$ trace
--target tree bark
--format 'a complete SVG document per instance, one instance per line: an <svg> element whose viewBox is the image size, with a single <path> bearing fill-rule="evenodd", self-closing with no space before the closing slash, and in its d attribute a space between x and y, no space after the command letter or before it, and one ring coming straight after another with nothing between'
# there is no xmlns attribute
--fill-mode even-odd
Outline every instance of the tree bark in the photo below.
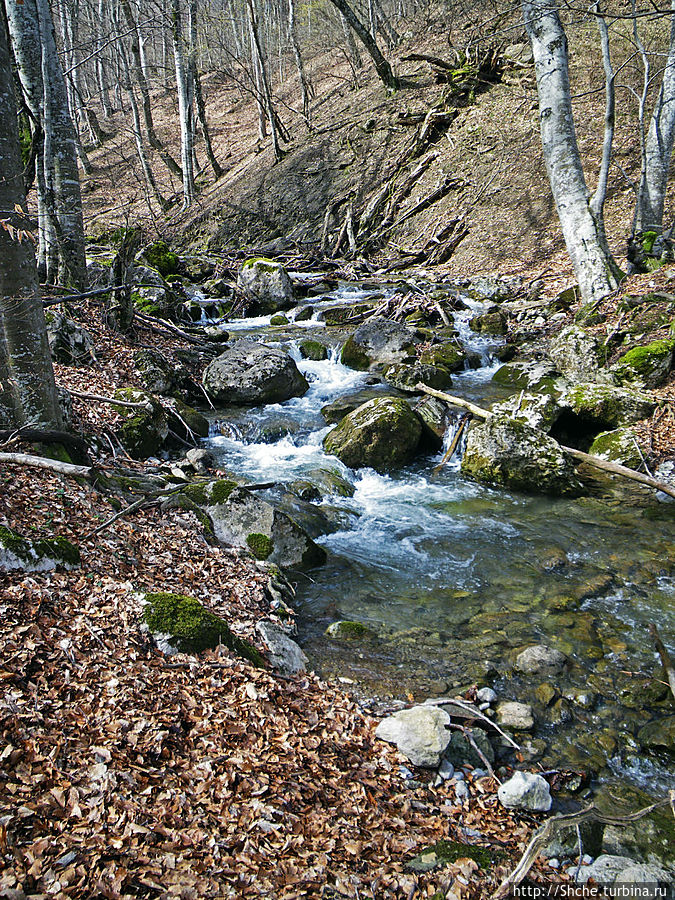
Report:
<svg viewBox="0 0 675 900"><path fill-rule="evenodd" d="M311 108L310 101L312 93L312 88L306 76L302 55L298 39L295 18L295 0L288 0L288 33L292 46L297 69L301 84L302 99L303 105L303 116L308 129L311 127Z"/></svg>
<svg viewBox="0 0 675 900"><path fill-rule="evenodd" d="M178 99L181 145L181 163L183 183L183 209L187 209L195 199L194 158L194 94L190 72L190 66L186 56L185 40L183 32L181 4L180 0L171 0L172 34Z"/></svg>
<svg viewBox="0 0 675 900"><path fill-rule="evenodd" d="M548 0L523 0L522 4L526 28L533 50L539 99L541 136L544 158L567 250L572 262L584 303L593 302L615 290L619 282L620 272L609 250L602 222L594 215L584 175L574 126L568 68L567 41L556 7Z"/></svg>
<svg viewBox="0 0 675 900"><path fill-rule="evenodd" d="M62 424L38 283L33 247L31 239L18 233L24 227L23 216L15 207L25 208L25 200L13 79L11 70L8 40L4 21L0 17L0 120L3 124L0 136L0 409L14 427L28 424L59 429Z"/></svg>

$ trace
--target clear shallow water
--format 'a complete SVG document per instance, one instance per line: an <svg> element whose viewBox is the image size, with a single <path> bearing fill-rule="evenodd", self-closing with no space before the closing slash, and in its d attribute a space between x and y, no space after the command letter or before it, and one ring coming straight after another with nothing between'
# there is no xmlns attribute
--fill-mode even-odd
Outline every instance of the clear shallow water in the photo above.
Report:
<svg viewBox="0 0 675 900"><path fill-rule="evenodd" d="M657 668L646 626L654 620L671 652L675 652L675 512L670 505L635 506L615 497L562 500L518 495L482 486L461 477L457 460L435 472L443 452L421 458L402 471L383 476L371 470L352 471L322 451L321 441L329 429L319 412L324 403L366 389L368 376L340 365L341 332L314 322L317 338L334 346L328 361L314 362L300 359L297 329L269 329L259 320L241 320L239 333L286 346L311 384L304 397L254 410L229 410L223 417L223 434L210 439L224 467L253 481L277 481L274 497L329 551L327 566L297 577L302 640L316 668L326 673L352 677L369 690L401 696L411 692L420 698L480 681L493 684L504 697L534 703L541 736L549 745L543 761L580 768L601 766L656 789L668 787L673 776L666 762L644 758L631 736L656 713L652 707L640 709L640 689ZM532 697L539 682L512 676L514 654L535 641L561 648L573 661L568 673L556 681L566 709L560 721ZM455 321L465 343L482 355L484 367L455 376L452 392L478 400L494 396L490 350L496 339L474 336L466 323L482 306L474 301ZM340 618L364 622L377 634L372 643L347 645L324 638L326 625ZM333 493L317 504L302 503L293 492L295 482L313 482L325 487L335 476L352 486L353 497ZM580 706L574 698L579 692L593 693L591 706ZM330 297L325 303L351 302L357 292ZM390 391L386 386L371 386L370 391ZM315 316L324 304L314 300Z"/></svg>

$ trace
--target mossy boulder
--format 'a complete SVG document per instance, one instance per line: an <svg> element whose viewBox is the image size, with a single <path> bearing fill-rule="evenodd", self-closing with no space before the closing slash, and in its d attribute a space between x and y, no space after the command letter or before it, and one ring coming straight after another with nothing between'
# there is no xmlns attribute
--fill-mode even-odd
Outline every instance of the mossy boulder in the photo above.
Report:
<svg viewBox="0 0 675 900"><path fill-rule="evenodd" d="M157 398L143 391L130 388L116 390L113 397L124 401L143 404L138 408L132 408L120 405L113 407L122 417L124 421L116 433L120 442L134 459L143 459L155 455L161 450L170 430L166 412Z"/></svg>
<svg viewBox="0 0 675 900"><path fill-rule="evenodd" d="M35 540L31 540L4 526L0 526L0 571L19 570L33 572L50 571L56 568L72 569L80 564L80 552L76 545L60 536Z"/></svg>
<svg viewBox="0 0 675 900"><path fill-rule="evenodd" d="M305 394L310 385L298 369L293 359L283 350L247 340L240 340L208 365L203 376L203 384L208 394L218 403L255 406L260 404L277 403Z"/></svg>
<svg viewBox="0 0 675 900"><path fill-rule="evenodd" d="M262 314L275 313L280 310L291 308L295 304L293 287L290 277L281 263L262 257L248 259L244 262L238 275L237 286L247 299L255 304L256 309Z"/></svg>
<svg viewBox="0 0 675 900"><path fill-rule="evenodd" d="M507 400L494 405L491 410L495 414L506 414L517 421L548 433L563 413L564 408L553 392L526 393L522 391Z"/></svg>
<svg viewBox="0 0 675 900"><path fill-rule="evenodd" d="M572 459L565 453L557 442L537 429L504 415L492 415L484 422L472 428L469 434L461 468L463 473L486 483L503 486L530 493L540 493L552 495L578 495L583 491L576 475Z"/></svg>
<svg viewBox="0 0 675 900"><path fill-rule="evenodd" d="M422 432L422 423L405 400L387 397L372 399L344 417L340 423L324 439L323 445L326 452L336 456L346 465L352 468L371 467L380 472L387 472L406 464L412 460L418 448Z"/></svg>
<svg viewBox="0 0 675 900"><path fill-rule="evenodd" d="M380 317L376 317L365 322L350 336L342 348L341 359L343 364L355 369L364 371L375 365L386 365L414 359L415 353L415 344L419 342L419 338L414 331L397 322Z"/></svg>
<svg viewBox="0 0 675 900"><path fill-rule="evenodd" d="M327 359L329 354L328 348L322 343L318 341L310 339L307 339L300 342L300 350L301 356L305 359L309 359L315 361L322 361Z"/></svg>
<svg viewBox="0 0 675 900"><path fill-rule="evenodd" d="M444 390L452 386L452 379L448 370L443 367L416 362L411 364L403 363L396 364L388 367L384 374L385 381L399 390L408 393L420 393L417 384L421 383L429 387L439 390Z"/></svg>
<svg viewBox="0 0 675 900"><path fill-rule="evenodd" d="M462 350L452 344L448 343L446 344L434 345L423 351L419 357L421 362L434 366L441 367L452 373L460 372L466 367L467 359L467 354Z"/></svg>
<svg viewBox="0 0 675 900"><path fill-rule="evenodd" d="M635 389L628 389L593 383L583 383L576 385L565 392L562 401L575 414L587 424L593 426L598 430L612 430L622 426L631 424L651 415L657 403L649 396Z"/></svg>
<svg viewBox="0 0 675 900"><path fill-rule="evenodd" d="M423 430L422 439L423 444L434 450L438 450L442 447L447 430L456 417L447 404L436 398L429 396L425 396L418 401L414 407L414 411L421 421Z"/></svg>
<svg viewBox="0 0 675 900"><path fill-rule="evenodd" d="M638 469L641 464L642 460L635 437L634 431L629 427L624 427L599 433L589 449L589 453L609 461L615 462L628 467Z"/></svg>
<svg viewBox="0 0 675 900"><path fill-rule="evenodd" d="M648 387L656 387L662 385L667 379L673 367L675 356L675 340L671 339L653 341L646 345L638 346L629 350L620 357L614 368L618 378L623 382L630 381L637 381Z"/></svg>
<svg viewBox="0 0 675 900"><path fill-rule="evenodd" d="M289 319L285 315L281 314L276 314L271 317L270 321L270 325L274 327L278 327L285 326L289 325Z"/></svg>
<svg viewBox="0 0 675 900"><path fill-rule="evenodd" d="M157 592L145 594L144 601L143 620L153 634L160 636L173 648L183 653L198 653L207 649L214 649L221 644L259 667L265 666L261 655L252 644L233 634L227 622L206 608L196 599L186 595L171 593Z"/></svg>
<svg viewBox="0 0 675 900"><path fill-rule="evenodd" d="M177 292L173 290L157 269L138 263L133 268L131 277L133 285L131 292L131 297L136 309L148 315L164 318L175 319L183 299Z"/></svg>
<svg viewBox="0 0 675 900"><path fill-rule="evenodd" d="M258 559L265 560L282 568L304 570L323 564L326 559L326 552L313 541L301 527L287 515L259 496L232 482L221 480L202 485L190 486L184 490L188 497L203 508L211 521L215 538L224 545L246 548Z"/></svg>
<svg viewBox="0 0 675 900"><path fill-rule="evenodd" d="M557 373L555 368L550 362L530 361L516 361L503 364L494 374L492 380L502 386L515 388L519 390L533 391L550 390L554 387Z"/></svg>
<svg viewBox="0 0 675 900"><path fill-rule="evenodd" d="M474 331L482 334L499 335L503 335L507 333L508 327L506 315L500 311L491 311L472 318L469 323L470 328Z"/></svg>
<svg viewBox="0 0 675 900"><path fill-rule="evenodd" d="M152 268L157 270L163 278L177 274L180 267L180 258L175 252L171 250L163 240L157 240L140 251L136 258L140 262L144 262Z"/></svg>

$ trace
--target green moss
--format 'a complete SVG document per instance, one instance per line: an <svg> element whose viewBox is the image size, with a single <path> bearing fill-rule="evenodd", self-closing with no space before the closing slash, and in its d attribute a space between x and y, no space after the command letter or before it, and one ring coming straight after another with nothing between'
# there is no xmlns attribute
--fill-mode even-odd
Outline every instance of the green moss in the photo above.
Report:
<svg viewBox="0 0 675 900"><path fill-rule="evenodd" d="M326 360L328 357L328 350L326 346L320 342L315 340L308 339L301 341L300 346L301 355L305 358L316 361Z"/></svg>
<svg viewBox="0 0 675 900"><path fill-rule="evenodd" d="M264 662L260 653L248 642L234 635L226 621L208 610L194 598L181 594L157 592L144 595L146 604L143 614L143 619L153 633L161 633L169 636L170 643L182 652L196 653L206 649L213 649L221 644L252 662L255 666L263 666Z"/></svg>
<svg viewBox="0 0 675 900"><path fill-rule="evenodd" d="M81 558L79 548L62 536L57 536L52 538L41 540L34 544L34 548L38 554L58 559L71 566L79 565Z"/></svg>
<svg viewBox="0 0 675 900"><path fill-rule="evenodd" d="M366 626L362 623L348 620L341 620L330 625L326 630L325 634L330 637L338 639L358 639L373 636L373 632Z"/></svg>
<svg viewBox="0 0 675 900"><path fill-rule="evenodd" d="M270 325L275 327L280 326L285 326L289 324L289 320L285 315L281 314L276 314L271 317L270 321Z"/></svg>
<svg viewBox="0 0 675 900"><path fill-rule="evenodd" d="M273 542L269 536L259 533L251 533L246 537L246 542L256 559L261 560L266 560L272 554L274 547Z"/></svg>
<svg viewBox="0 0 675 900"><path fill-rule="evenodd" d="M630 372L634 373L637 377L650 379L658 371L662 369L665 377L672 364L672 357L675 346L675 340L657 340L646 345L634 347L622 356L618 361L617 366L623 373Z"/></svg>
<svg viewBox="0 0 675 900"><path fill-rule="evenodd" d="M242 264L242 269L245 269L255 267L261 271L271 273L277 271L281 265L274 261L264 257L255 257L247 260Z"/></svg>
<svg viewBox="0 0 675 900"><path fill-rule="evenodd" d="M182 436L185 431L185 424L196 436L204 438L209 436L209 422L204 416L179 398L174 398L175 410L179 420L171 425L172 429Z"/></svg>
<svg viewBox="0 0 675 900"><path fill-rule="evenodd" d="M424 872L453 863L460 859L468 858L473 860L483 869L488 870L495 860L504 856L503 852L498 850L490 850L474 845L461 843L449 840L441 840L426 848L406 864L406 867L418 872Z"/></svg>
<svg viewBox="0 0 675 900"><path fill-rule="evenodd" d="M27 561L32 558L30 553L31 543L5 526L0 526L0 545L20 559Z"/></svg>
<svg viewBox="0 0 675 900"><path fill-rule="evenodd" d="M177 254L169 249L166 243L162 240L158 240L143 249L143 256L149 265L154 268L165 278L169 275L176 274L180 264L180 260Z"/></svg>
<svg viewBox="0 0 675 900"><path fill-rule="evenodd" d="M78 548L64 537L58 536L31 541L23 537L5 526L0 526L0 545L20 560L28 564L44 558L52 559L68 566L77 566L81 560L80 552Z"/></svg>
<svg viewBox="0 0 675 900"><path fill-rule="evenodd" d="M155 454L160 450L168 432L167 416L162 406L157 400L147 393L129 388L125 388L115 391L114 398L138 403L143 402L147 403L147 408L113 407L123 417L124 421L119 431L119 437L124 447L134 458L143 459Z"/></svg>
<svg viewBox="0 0 675 900"><path fill-rule="evenodd" d="M131 299L134 305L139 311L152 316L158 316L161 312L160 306L149 298L144 296L142 293L136 290L131 292Z"/></svg>
<svg viewBox="0 0 675 900"><path fill-rule="evenodd" d="M210 505L217 505L226 502L234 489L238 486L236 482L224 479L220 479L212 483L209 498Z"/></svg>
<svg viewBox="0 0 675 900"><path fill-rule="evenodd" d="M364 350L356 344L353 336L350 336L343 346L341 353L341 362L345 365L359 371L367 371L370 365L370 359Z"/></svg>
<svg viewBox="0 0 675 900"><path fill-rule="evenodd" d="M648 255L652 253L653 247L657 237L658 237L658 232L654 231L645 231L642 235L642 248L644 253Z"/></svg>
<svg viewBox="0 0 675 900"><path fill-rule="evenodd" d="M464 369L466 358L466 354L450 344L434 346L420 353L420 361L426 363L444 368L451 372L458 372Z"/></svg>

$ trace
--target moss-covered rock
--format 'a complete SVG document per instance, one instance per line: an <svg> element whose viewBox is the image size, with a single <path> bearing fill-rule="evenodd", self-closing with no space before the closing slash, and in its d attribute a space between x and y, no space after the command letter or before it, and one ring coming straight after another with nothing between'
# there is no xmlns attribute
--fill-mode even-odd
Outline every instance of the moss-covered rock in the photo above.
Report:
<svg viewBox="0 0 675 900"><path fill-rule="evenodd" d="M577 495L581 493L581 485L576 476L573 462L556 441L531 426L502 415L493 415L483 423L471 429L462 463L462 472L484 482L508 487L527 492L541 493L553 495Z"/></svg>
<svg viewBox="0 0 675 900"><path fill-rule="evenodd" d="M134 365L138 373L142 388L150 393L162 395L169 395L173 389L175 384L172 363L160 351L152 349L143 349L136 352L133 357Z"/></svg>
<svg viewBox="0 0 675 900"><path fill-rule="evenodd" d="M324 438L323 446L327 453L337 456L344 464L354 468L371 467L380 472L386 472L411 462L417 450L422 432L422 423L405 400L385 397L372 399L344 417L337 427Z"/></svg>
<svg viewBox="0 0 675 900"><path fill-rule="evenodd" d="M464 369L467 361L467 356L464 351L449 343L447 344L434 345L423 351L420 355L420 361L429 365L441 367L452 373L460 372Z"/></svg>
<svg viewBox="0 0 675 900"><path fill-rule="evenodd" d="M448 370L439 366L420 363L400 363L388 367L384 374L385 381L401 391L409 393L420 393L417 384L421 383L429 387L439 390L444 390L452 386L452 379Z"/></svg>
<svg viewBox="0 0 675 900"><path fill-rule="evenodd" d="M169 249L168 245L163 240L157 240L146 247L141 251L137 258L141 261L145 261L147 265L155 269L165 278L168 276L177 274L180 266L180 258L176 253Z"/></svg>
<svg viewBox="0 0 675 900"><path fill-rule="evenodd" d="M279 403L294 397L304 395L309 387L307 380L299 371L293 359L281 349L250 341L240 340L209 364L203 374L203 384L208 393L216 402L252 406L269 403Z"/></svg>
<svg viewBox="0 0 675 900"><path fill-rule="evenodd" d="M665 383L672 369L675 356L675 340L668 339L655 341L648 344L632 348L620 357L614 368L617 375L622 382L631 381L638 381L648 387L655 387Z"/></svg>
<svg viewBox="0 0 675 900"><path fill-rule="evenodd" d="M442 840L424 849L412 859L406 863L406 868L418 873L424 873L455 862L460 859L470 859L478 864L481 869L488 870L496 860L503 856L502 852L473 845L447 840ZM439 897L444 898L445 892L439 892Z"/></svg>
<svg viewBox="0 0 675 900"><path fill-rule="evenodd" d="M485 313L475 317L470 320L469 325L472 330L479 333L495 335L506 335L508 328L506 315L500 311L494 311Z"/></svg>
<svg viewBox="0 0 675 900"><path fill-rule="evenodd" d="M58 568L72 569L80 564L80 552L77 546L61 536L32 540L25 538L14 531L4 526L0 526L0 570L49 571Z"/></svg>
<svg viewBox="0 0 675 900"><path fill-rule="evenodd" d="M636 469L640 467L642 461L633 430L629 426L600 433L595 439L589 449L589 453L614 462Z"/></svg>
<svg viewBox="0 0 675 900"><path fill-rule="evenodd" d="M247 259L243 264L238 276L237 287L256 307L261 314L274 313L282 309L288 309L294 305L294 293L292 283L284 267L279 262L261 257Z"/></svg>
<svg viewBox="0 0 675 900"><path fill-rule="evenodd" d="M49 311L45 316L47 328L47 335L51 356L55 361L68 365L85 365L90 364L96 359L93 339L89 332L75 321L61 314Z"/></svg>
<svg viewBox="0 0 675 900"><path fill-rule="evenodd" d="M370 359L364 348L358 345L355 340L352 334L344 344L341 351L340 359L342 364L358 371L367 371L370 366Z"/></svg>
<svg viewBox="0 0 675 900"><path fill-rule="evenodd" d="M507 362L499 368L495 373L492 380L499 385L516 388L520 390L533 391L550 390L554 388L556 375L555 367L551 363L535 361Z"/></svg>
<svg viewBox="0 0 675 900"><path fill-rule="evenodd" d="M155 455L160 451L168 435L169 428L167 414L157 399L148 393L130 388L116 390L113 398L143 404L139 409L122 406L113 407L121 415L124 420L117 433L121 443L133 458L142 459Z"/></svg>
<svg viewBox="0 0 675 900"><path fill-rule="evenodd" d="M194 441L195 437L208 438L210 428L208 420L199 412L178 398L172 400L173 410L169 409L167 413L170 429L183 440L189 442Z"/></svg>
<svg viewBox="0 0 675 900"><path fill-rule="evenodd" d="M340 620L330 624L325 631L326 636L338 640L360 640L373 638L375 636L372 630L362 623L348 620Z"/></svg>
<svg viewBox="0 0 675 900"><path fill-rule="evenodd" d="M342 349L341 360L345 365L358 370L366 370L372 366L392 364L415 359L415 344L420 341L414 331L399 323L385 318L377 317L365 322L349 337Z"/></svg>
<svg viewBox="0 0 675 900"><path fill-rule="evenodd" d="M289 323L289 319L285 315L281 314L276 314L271 317L270 321L270 325L274 327L287 326Z"/></svg>
<svg viewBox="0 0 675 900"><path fill-rule="evenodd" d="M593 383L584 383L576 385L564 393L563 401L573 412L588 424L594 426L598 430L612 430L622 426L631 424L652 414L657 403L649 396L634 389L627 389Z"/></svg>
<svg viewBox="0 0 675 900"><path fill-rule="evenodd" d="M548 354L559 372L574 381L588 382L597 380L602 377L606 380L611 380L611 374L602 371L607 362L606 355L606 350L595 335L576 325L572 325L561 330L551 341Z"/></svg>
<svg viewBox="0 0 675 900"><path fill-rule="evenodd" d="M318 341L310 339L307 339L300 342L300 353L303 358L315 361L322 361L328 359L328 348L322 343Z"/></svg>
<svg viewBox="0 0 675 900"><path fill-rule="evenodd" d="M560 417L564 408L553 393L546 392L534 393L527 393L522 392L492 407L493 414L506 414L517 421L548 433Z"/></svg>
<svg viewBox="0 0 675 900"><path fill-rule="evenodd" d="M227 622L206 608L196 599L182 594L158 592L145 594L144 601L143 620L153 634L164 636L170 645L181 652L190 653L197 653L207 649L213 649L221 644L261 668L264 664L263 658L253 645L232 633Z"/></svg>

